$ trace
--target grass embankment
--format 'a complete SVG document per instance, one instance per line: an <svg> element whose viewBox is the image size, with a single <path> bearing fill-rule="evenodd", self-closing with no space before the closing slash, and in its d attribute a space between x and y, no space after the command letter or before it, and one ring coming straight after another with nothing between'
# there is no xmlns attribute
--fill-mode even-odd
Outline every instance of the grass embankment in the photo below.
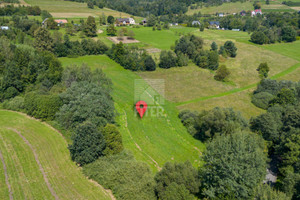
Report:
<svg viewBox="0 0 300 200"><path fill-rule="evenodd" d="M5 165L0 161L0 195L0 199L9 199L9 185L11 188L11 194L14 199L55 199L56 196L60 199L110 199L110 196L101 187L96 185L90 181L84 176L79 168L71 161L66 141L60 134L49 126L36 120L19 113L8 111L0 110L0 153L2 154ZM4 166L6 166L6 171L8 178L6 183L5 179Z"/></svg>

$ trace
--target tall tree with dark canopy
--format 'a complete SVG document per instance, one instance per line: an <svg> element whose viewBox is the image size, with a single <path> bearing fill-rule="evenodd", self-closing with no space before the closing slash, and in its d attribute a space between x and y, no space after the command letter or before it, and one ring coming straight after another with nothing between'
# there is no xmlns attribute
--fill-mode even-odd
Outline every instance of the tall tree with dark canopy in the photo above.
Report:
<svg viewBox="0 0 300 200"><path fill-rule="evenodd" d="M72 160L81 165L84 165L90 163L94 161L98 158L103 155L103 151L105 147L105 141L102 134L93 123L87 121L82 124L78 125L75 130L75 132L72 137L73 142L69 147L69 148L71 155Z"/></svg>
<svg viewBox="0 0 300 200"><path fill-rule="evenodd" d="M157 192L159 198L162 199L166 194L172 188L179 188L179 187L183 188L189 192L187 193L184 191L177 191L181 193L184 193L186 197L187 196L191 196L188 194L197 194L199 191L200 182L198 177L198 173L196 169L192 166L190 162L180 163L173 163L167 162L163 167L161 171L157 173L155 177L156 185L156 194ZM180 195L175 193L174 195ZM169 194L168 197L170 197Z"/></svg>
<svg viewBox="0 0 300 200"><path fill-rule="evenodd" d="M202 194L206 197L212 199L250 199L254 192L254 190L263 180L266 174L266 164L267 158L264 152L264 140L259 136L255 134L246 132L240 132L229 135L222 135L216 138L210 143L207 145L207 149L204 155L204 166L201 172Z"/></svg>
<svg viewBox="0 0 300 200"><path fill-rule="evenodd" d="M224 45L225 50L228 56L232 57L236 57L237 53L236 54L237 50L237 49L235 45L232 41L226 41Z"/></svg>
<svg viewBox="0 0 300 200"><path fill-rule="evenodd" d="M34 46L37 50L42 51L52 51L53 49L53 40L48 30L45 30L47 29L39 27L34 33L35 40L34 42Z"/></svg>
<svg viewBox="0 0 300 200"><path fill-rule="evenodd" d="M95 20L95 18L91 16L89 16L85 24L84 25L84 34L85 32L86 36L91 37L93 37L97 35L97 28Z"/></svg>

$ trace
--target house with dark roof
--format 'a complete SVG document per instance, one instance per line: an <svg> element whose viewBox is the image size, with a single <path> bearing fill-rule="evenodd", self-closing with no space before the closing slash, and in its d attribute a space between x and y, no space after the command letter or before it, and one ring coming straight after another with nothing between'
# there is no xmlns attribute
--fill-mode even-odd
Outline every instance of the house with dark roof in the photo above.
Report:
<svg viewBox="0 0 300 200"><path fill-rule="evenodd" d="M242 16L246 16L246 11L244 10L240 12L241 17Z"/></svg>
<svg viewBox="0 0 300 200"><path fill-rule="evenodd" d="M219 29L220 28L220 24L219 21L210 21L209 24L210 28L215 28Z"/></svg>
<svg viewBox="0 0 300 200"><path fill-rule="evenodd" d="M134 25L135 24L135 20L132 18L118 18L116 21L116 25Z"/></svg>

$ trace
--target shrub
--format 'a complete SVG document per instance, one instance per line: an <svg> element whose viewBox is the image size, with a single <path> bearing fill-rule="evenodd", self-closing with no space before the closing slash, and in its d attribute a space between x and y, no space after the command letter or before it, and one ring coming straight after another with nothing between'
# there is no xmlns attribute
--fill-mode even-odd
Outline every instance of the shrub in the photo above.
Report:
<svg viewBox="0 0 300 200"><path fill-rule="evenodd" d="M232 57L236 57L237 53L236 54L237 49L235 45L232 41L226 41L224 45L225 50L228 56Z"/></svg>
<svg viewBox="0 0 300 200"><path fill-rule="evenodd" d="M153 56L148 55L148 57L147 55L144 61L145 70L148 71L155 71L156 69L156 64L152 57Z"/></svg>
<svg viewBox="0 0 300 200"><path fill-rule="evenodd" d="M162 68L169 69L167 68L176 67L177 65L177 57L175 53L171 51L162 51L160 55L160 60L159 67Z"/></svg>
<svg viewBox="0 0 300 200"><path fill-rule="evenodd" d="M92 162L99 158L99 157L103 155L103 151L105 147L105 140L102 134L93 123L87 121L77 126L73 135L72 134L72 139L73 143L67 148L69 148L72 160L81 165L81 166Z"/></svg>
<svg viewBox="0 0 300 200"><path fill-rule="evenodd" d="M96 161L83 167L83 173L90 178L94 180L100 184L104 187L112 190L117 199L125 200L132 199L155 200L154 185L155 185L151 171L145 163L136 161L133 156L131 152L122 152L122 153L108 157L101 157Z"/></svg>
<svg viewBox="0 0 300 200"><path fill-rule="evenodd" d="M260 45L269 43L269 40L267 36L261 31L256 31L254 32L253 32L251 36L251 40L253 43L260 44Z"/></svg>
<svg viewBox="0 0 300 200"><path fill-rule="evenodd" d="M252 102L254 105L258 107L266 110L268 108L269 104L269 103L273 98L274 100L274 95L271 94L267 92L262 92L254 94L252 98Z"/></svg>
<svg viewBox="0 0 300 200"><path fill-rule="evenodd" d="M103 154L106 155L106 156L120 153L123 149L122 138L121 134L118 130L116 126L112 124L107 124L102 130L104 138L106 142L106 144Z"/></svg>
<svg viewBox="0 0 300 200"><path fill-rule="evenodd" d="M17 111L23 111L24 107L24 98L22 97L19 96L15 97L9 100L4 101L3 106L4 109L7 109Z"/></svg>
<svg viewBox="0 0 300 200"><path fill-rule="evenodd" d="M228 69L225 65L221 65L223 66L219 67L217 71L215 76L214 77L215 80L219 81L223 81L230 75L230 71Z"/></svg>
<svg viewBox="0 0 300 200"><path fill-rule="evenodd" d="M59 110L62 105L62 102L58 95L41 95L34 92L31 92L25 95L24 106L25 110L27 114L36 118L44 120L53 120L55 117L55 115Z"/></svg>
<svg viewBox="0 0 300 200"><path fill-rule="evenodd" d="M171 188L168 188L169 186L178 188L179 185L183 188L187 190L189 192L183 191L186 197L189 193L193 194L197 194L199 191L200 181L198 177L198 173L196 169L192 166L190 162L186 161L188 162L182 163L173 163L167 162L163 167L161 171L157 173L155 177L156 185L156 192L158 195L159 199L163 199L163 196L167 194ZM178 184L172 186L172 182L173 183Z"/></svg>

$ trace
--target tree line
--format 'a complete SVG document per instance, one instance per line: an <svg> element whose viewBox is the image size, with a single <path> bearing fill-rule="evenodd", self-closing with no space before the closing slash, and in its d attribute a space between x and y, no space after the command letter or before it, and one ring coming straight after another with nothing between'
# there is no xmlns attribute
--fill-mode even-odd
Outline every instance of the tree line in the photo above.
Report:
<svg viewBox="0 0 300 200"><path fill-rule="evenodd" d="M297 82L263 79L256 89L252 98L252 102L257 106L267 110L267 112L251 119L250 121L245 120L240 113L230 108L215 108L211 110L199 112L186 110L179 113L179 117L190 134L197 139L207 143L207 151L203 157L206 162L201 170L202 177L200 178L202 191L200 196L215 199L298 199L300 193L299 186L300 182L299 175L299 161L300 156L299 152L300 116L300 86ZM268 184L262 185L262 181L265 179L267 158L264 150L267 149L269 162L275 173L277 173L278 178L273 189ZM250 167L249 165L255 157L255 163Z"/></svg>
<svg viewBox="0 0 300 200"><path fill-rule="evenodd" d="M0 8L0 16L11 16L16 15L23 16L30 15L39 16L41 14L42 10L37 6L21 6L7 5L5 6Z"/></svg>

